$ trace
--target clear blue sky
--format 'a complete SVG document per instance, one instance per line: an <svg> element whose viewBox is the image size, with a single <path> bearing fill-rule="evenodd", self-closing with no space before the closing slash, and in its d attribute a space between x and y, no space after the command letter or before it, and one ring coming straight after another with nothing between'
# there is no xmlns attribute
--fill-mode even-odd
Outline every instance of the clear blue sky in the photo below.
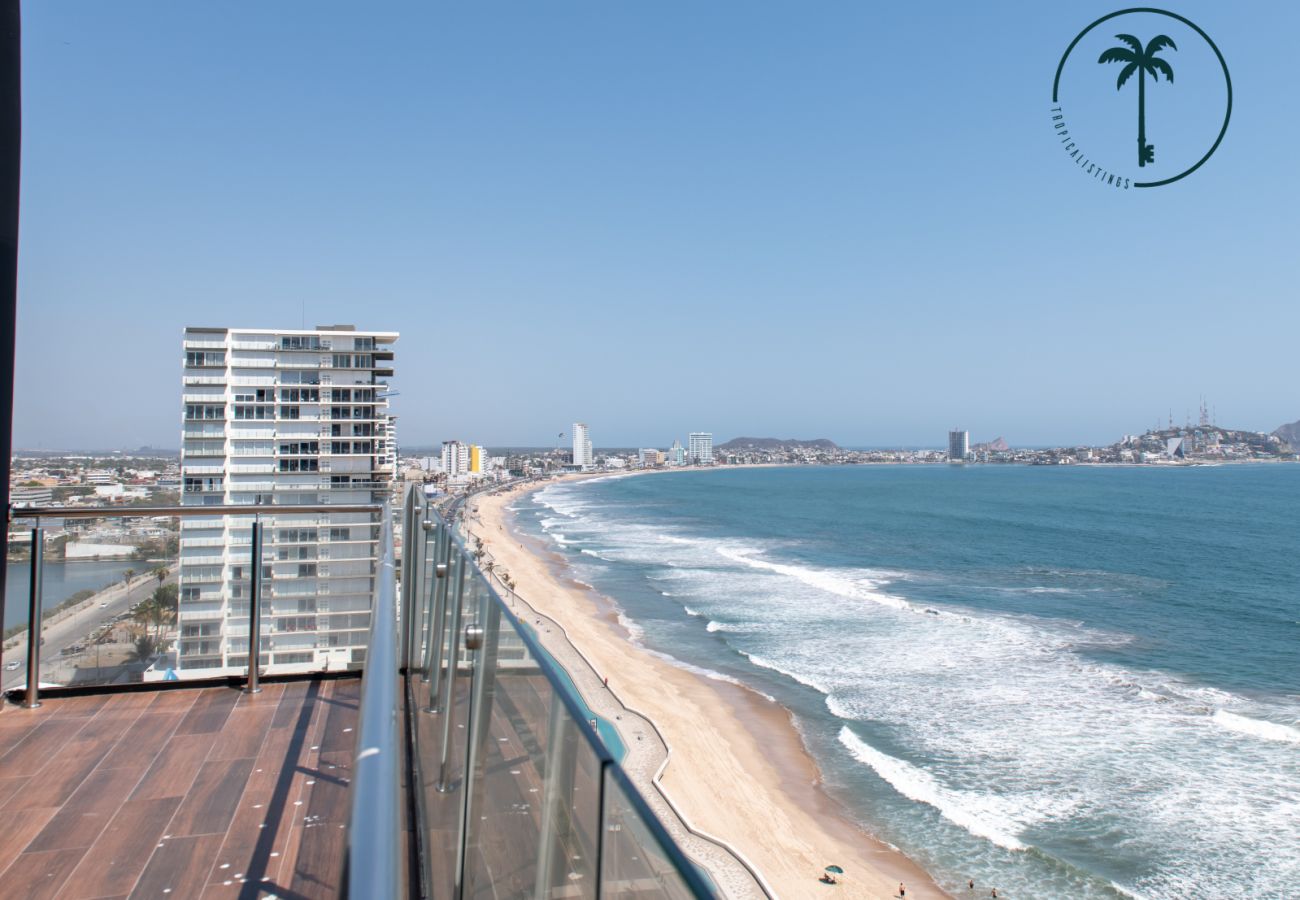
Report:
<svg viewBox="0 0 1300 900"><path fill-rule="evenodd" d="M832 438L846 445L939 444L950 425L1021 444L1109 441L1173 413L1180 422L1206 393L1224 424L1268 430L1300 417L1296 122L1298 4L1183 2L1174 9L1206 28L1229 60L1236 92L1232 124L1222 147L1200 172L1172 187L1123 193L1101 188L1071 165L1051 133L1048 108L1057 59L1078 30L1119 3L388 3L58 1L25 4L25 118L16 443L19 447L179 445L181 329L188 324L298 327L303 319L399 330L395 405L405 446L456 437L488 444L549 444L576 419L590 423L595 445L666 445L690 432ZM1147 88L1152 118L1159 105L1163 85Z"/></svg>

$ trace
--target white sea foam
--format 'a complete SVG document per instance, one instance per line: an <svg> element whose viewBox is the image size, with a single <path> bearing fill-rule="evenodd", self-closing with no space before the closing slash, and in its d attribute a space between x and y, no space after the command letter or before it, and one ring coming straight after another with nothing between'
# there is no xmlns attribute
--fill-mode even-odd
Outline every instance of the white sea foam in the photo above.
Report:
<svg viewBox="0 0 1300 900"><path fill-rule="evenodd" d="M685 613L689 616L694 617L701 617L702 613L696 610L689 606L683 605L683 609ZM666 592L664 596L670 596Z"/></svg>
<svg viewBox="0 0 1300 900"><path fill-rule="evenodd" d="M804 685L824 694L830 694L829 689L823 684L815 680L791 671L784 670L774 663L760 656L741 650L741 654L756 666L774 671L787 676Z"/></svg>
<svg viewBox="0 0 1300 900"><path fill-rule="evenodd" d="M1282 724L1243 716L1220 709L1215 712L1212 717L1214 723L1228 730L1253 737L1271 741L1300 744L1300 729Z"/></svg>
<svg viewBox="0 0 1300 900"><path fill-rule="evenodd" d="M793 578L808 585L843 597L866 600L898 609L911 609L912 605L902 598L887 594L874 589L879 582L874 582L866 577L854 578L833 570L771 562L754 556L759 551L722 545L715 548L717 553L725 558L754 568L773 572Z"/></svg>
<svg viewBox="0 0 1300 900"><path fill-rule="evenodd" d="M625 614L622 610L617 611L617 621L628 633L631 640L636 644L640 644L644 635L644 629L636 622Z"/></svg>
<svg viewBox="0 0 1300 900"><path fill-rule="evenodd" d="M711 633L723 630L726 626L714 620L710 620L706 626L706 631Z"/></svg>
<svg viewBox="0 0 1300 900"><path fill-rule="evenodd" d="M987 810L979 808L984 805L981 799L942 786L927 772L899 759L880 752L863 741L845 725L839 733L840 741L856 759L870 766L873 770L902 794L912 800L928 804L953 823L1008 850L1024 850L1026 845L1016 836L1019 830L1015 823L999 821Z"/></svg>

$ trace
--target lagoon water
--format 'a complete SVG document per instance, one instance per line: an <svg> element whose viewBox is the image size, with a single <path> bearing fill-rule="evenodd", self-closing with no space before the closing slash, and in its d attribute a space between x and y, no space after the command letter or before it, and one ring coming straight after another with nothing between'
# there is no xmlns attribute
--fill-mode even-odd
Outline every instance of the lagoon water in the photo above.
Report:
<svg viewBox="0 0 1300 900"><path fill-rule="evenodd" d="M520 523L564 551L580 578L616 600L635 639L682 662L750 685L791 709L832 794L872 832L902 848L959 897L969 876L1005 897L1294 897L1300 894L1300 465L1258 465L1164 469L901 466L718 470L604 479L552 486L517 503Z"/></svg>
<svg viewBox="0 0 1300 900"><path fill-rule="evenodd" d="M150 564L127 560L110 560L65 562L46 560L42 575L43 608L49 609L81 590L97 590L121 582L124 571L131 569L138 573L148 571ZM23 562L7 563L4 612L4 625L6 629L18 624L26 623L28 619L30 564Z"/></svg>

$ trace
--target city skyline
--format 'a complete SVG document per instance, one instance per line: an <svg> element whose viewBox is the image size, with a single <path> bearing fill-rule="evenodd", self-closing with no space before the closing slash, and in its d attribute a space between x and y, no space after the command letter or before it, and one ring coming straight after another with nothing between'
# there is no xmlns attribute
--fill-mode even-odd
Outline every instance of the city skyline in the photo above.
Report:
<svg viewBox="0 0 1300 900"><path fill-rule="evenodd" d="M544 444L580 409L610 445L641 446L683 423L706 421L717 435L822 435L848 446L933 444L953 420L1034 445L1108 442L1213 396L1222 422L1265 432L1300 417L1290 392L1291 336L1299 328L1289 214L1298 193L1287 149L1298 126L1268 113L1286 102L1285 37L1300 21L1295 5L1268 2L1234 13L1202 0L1179 7L1216 37L1239 87L1231 130L1209 165L1174 187L1120 195L1099 190L1062 161L1047 115L1051 76L1065 43L1092 17L1075 9L1025 4L949 9L938 23L918 10L826 5L814 17L771 6L516 9L504 22L484 9L409 9L402 16L357 18L341 6L287 3L253 9L239 22L195 6L158 9L147 33L93 2L31 6L24 18L25 115L15 445L28 448L172 444L177 358L167 356L185 325L212 315L281 330L332 320L401 331L415 347L393 404L411 446L468 433L487 444ZM919 29L944 65L893 81ZM472 370L472 389L448 388ZM1003 43L1029 51L988 54Z"/></svg>

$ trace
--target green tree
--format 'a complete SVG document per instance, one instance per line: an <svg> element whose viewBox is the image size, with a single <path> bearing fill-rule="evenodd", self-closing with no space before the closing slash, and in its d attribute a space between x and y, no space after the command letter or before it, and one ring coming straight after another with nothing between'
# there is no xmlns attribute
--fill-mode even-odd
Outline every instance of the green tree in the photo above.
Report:
<svg viewBox="0 0 1300 900"><path fill-rule="evenodd" d="M1170 84L1173 80L1173 71L1168 62L1156 55L1164 46L1177 51L1174 41L1166 35L1156 35L1144 48L1140 40L1132 35L1119 33L1116 37L1128 46L1107 48L1099 57L1099 64L1117 62L1125 64L1117 77L1117 90L1121 89L1128 79L1137 71L1139 80L1138 143L1138 158L1140 167L1154 162L1154 146L1146 144L1145 125L1145 74L1150 73L1156 82L1162 73Z"/></svg>
<svg viewBox="0 0 1300 900"><path fill-rule="evenodd" d="M143 664L147 663L157 656L162 649L160 643L153 637L143 632L135 637L132 648L128 653L127 658L130 662Z"/></svg>
<svg viewBox="0 0 1300 900"><path fill-rule="evenodd" d="M168 566L159 566L152 570L152 573L158 581L160 587L161 587L169 574Z"/></svg>
<svg viewBox="0 0 1300 900"><path fill-rule="evenodd" d="M136 573L134 569L128 569L124 571L122 576L124 584L128 587Z"/></svg>

